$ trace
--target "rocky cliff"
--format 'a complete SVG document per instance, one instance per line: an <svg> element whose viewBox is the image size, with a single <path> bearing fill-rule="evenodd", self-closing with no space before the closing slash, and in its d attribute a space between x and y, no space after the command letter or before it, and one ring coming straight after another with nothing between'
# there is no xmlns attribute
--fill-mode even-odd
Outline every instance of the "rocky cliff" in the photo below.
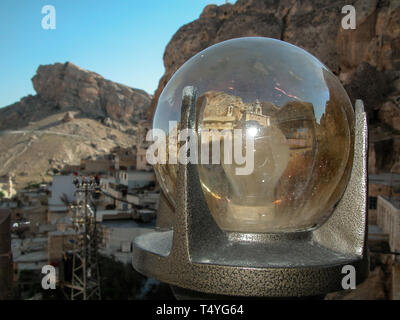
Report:
<svg viewBox="0 0 400 320"><path fill-rule="evenodd" d="M105 79L96 73L84 70L68 62L64 64L58 63L51 65L40 66L32 80L37 95L23 98L18 102L10 106L0 109L0 176L4 174L13 174L17 187L22 187L29 182L38 182L49 179L53 173L58 171L66 164L78 164L82 158L101 156L107 153L116 146L129 147L136 144L136 125L138 121L144 118L152 97L142 90L131 88Z"/></svg>
<svg viewBox="0 0 400 320"><path fill-rule="evenodd" d="M32 79L33 86L38 95L25 97L21 101L0 110L0 130L15 128L25 125L32 121L41 119L46 115L73 110L79 112L80 116L98 120L105 120L110 119L125 125L136 124L138 120L143 118L152 97L142 90L135 89L105 79L99 74L82 69L72 63L68 62L63 64L59 63L39 66L36 74Z"/></svg>
<svg viewBox="0 0 400 320"><path fill-rule="evenodd" d="M161 79L147 116L152 117L159 96L168 81L177 69L187 60L200 51L214 44L232 38L248 36L264 36L283 40L303 48L314 55L325 64L340 78L352 99L360 98L364 100L371 126L370 172L393 170L400 172L400 153L395 153L389 160L384 153L375 153L375 145L388 139L397 145L400 140L399 132L400 108L400 2L396 0L360 0L356 1L340 0L327 1L323 0L239 0L234 4L227 4L220 6L210 5L205 8L198 19L180 28L168 44L164 54L165 73ZM356 13L356 30L344 30L341 23L343 16L342 7L349 4L355 5ZM384 163L384 166L375 166L374 163Z"/></svg>

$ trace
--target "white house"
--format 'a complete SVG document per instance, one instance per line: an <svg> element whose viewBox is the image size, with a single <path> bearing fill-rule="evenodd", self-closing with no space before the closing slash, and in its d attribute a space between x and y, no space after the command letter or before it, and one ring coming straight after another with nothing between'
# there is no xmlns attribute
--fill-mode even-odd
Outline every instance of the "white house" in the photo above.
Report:
<svg viewBox="0 0 400 320"><path fill-rule="evenodd" d="M64 212L68 210L68 209L61 199L62 197L66 196L69 201L71 202L76 200L76 188L73 182L75 176L71 175L65 176L61 175L53 176L53 180L51 188L51 196L48 203L49 207L49 211L56 212Z"/></svg>
<svg viewBox="0 0 400 320"><path fill-rule="evenodd" d="M120 183L124 185L128 186L128 189L132 189L143 188L148 186L155 182L155 176L154 172L148 171L121 171L120 174Z"/></svg>

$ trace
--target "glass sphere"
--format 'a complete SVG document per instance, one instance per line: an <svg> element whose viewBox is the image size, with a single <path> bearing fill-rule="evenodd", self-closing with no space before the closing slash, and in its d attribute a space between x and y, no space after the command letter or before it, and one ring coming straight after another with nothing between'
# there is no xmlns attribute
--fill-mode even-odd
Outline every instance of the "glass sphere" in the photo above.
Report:
<svg viewBox="0 0 400 320"><path fill-rule="evenodd" d="M214 219L220 228L226 231L247 232L292 232L309 230L320 226L331 214L335 205L340 199L347 185L353 160L354 130L354 112L350 101L341 83L320 61L299 47L277 40L258 37L249 37L230 40L211 46L188 60L173 76L161 94L154 118L153 127L164 131L170 135L179 130L179 126L170 126L169 121L180 121L182 96L184 86L193 86L197 89L196 108L196 129L199 137L208 130L228 133L242 128L243 136L242 150L245 155L247 143L244 139L249 135L253 137L253 160L254 168L250 174L238 175L236 169L246 167L234 158L232 163L224 163L224 156L235 153L228 148L233 143L226 137L199 140L199 154L202 148L212 150L212 139L220 141L220 163L198 164L200 181L207 204ZM155 165L157 176L165 193L174 206L176 202L177 164Z"/></svg>

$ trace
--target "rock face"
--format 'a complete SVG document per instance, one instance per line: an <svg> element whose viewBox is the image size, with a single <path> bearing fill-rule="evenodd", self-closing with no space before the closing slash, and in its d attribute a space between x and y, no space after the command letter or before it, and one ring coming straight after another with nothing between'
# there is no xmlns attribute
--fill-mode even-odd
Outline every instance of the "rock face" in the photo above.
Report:
<svg viewBox="0 0 400 320"><path fill-rule="evenodd" d="M301 2L293 0L238 0L234 5L228 4L220 6L208 5L198 19L180 28L168 44L164 56L165 73L161 79L152 104L153 109L156 104L158 98L166 84L175 71L187 60L200 51L216 43L233 38L248 36L263 36L283 40L303 48L317 57L342 79L348 79L361 63L365 62L376 68L379 72L396 71L397 78L400 67L400 5L398 1L380 0L359 0L354 3L357 21L355 30L346 30L342 28L341 21L345 15L341 13L342 8L349 2L344 0L335 0L327 2L322 0L306 0Z"/></svg>
<svg viewBox="0 0 400 320"><path fill-rule="evenodd" d="M396 0L365 0L351 1L356 10L356 30L344 30L341 23L343 18L342 9L350 1L342 0L333 0L328 2L324 0L239 0L234 4L227 4L220 6L210 5L205 8L198 19L180 28L168 44L164 54L165 73L160 80L159 85L148 111L148 117L151 118L157 104L157 100L169 79L182 64L198 52L216 43L233 38L248 36L263 36L283 40L303 48L315 56L325 64L341 79L354 103L354 99L363 99L369 116L372 140L375 140L375 131L377 126L393 139L399 139L396 132L398 125L389 115L396 117L400 106L400 33L400 2ZM385 105L384 112L379 110Z"/></svg>
<svg viewBox="0 0 400 320"><path fill-rule="evenodd" d="M145 114L152 97L142 90L134 89L105 79L96 73L82 69L72 63L68 62L63 64L59 63L39 66L36 74L32 79L33 86L38 95L25 97L21 101L0 110L0 130L17 128L28 123L33 120L37 120L52 113L73 111L77 111L84 117L100 120L108 117L124 124L136 124Z"/></svg>
<svg viewBox="0 0 400 320"><path fill-rule="evenodd" d="M17 188L23 187L27 182L38 182L50 179L52 172L58 172L67 164L78 164L82 158L101 156L117 146L129 148L136 144L137 123L142 120L150 103L151 97L146 92L109 81L95 73L84 70L70 63L40 66L36 74L32 79L37 95L23 98L18 102L10 106L0 109L0 174L13 173L15 177Z"/></svg>
<svg viewBox="0 0 400 320"><path fill-rule="evenodd" d="M96 73L87 71L71 63L68 62L64 64L57 63L53 65L45 65L38 68L37 73L32 79L33 85L38 95L47 101L54 102L61 110L73 107L80 109L85 114L95 117L107 117L117 120L136 123L148 106L151 98L147 93L142 90L134 89L105 79Z"/></svg>

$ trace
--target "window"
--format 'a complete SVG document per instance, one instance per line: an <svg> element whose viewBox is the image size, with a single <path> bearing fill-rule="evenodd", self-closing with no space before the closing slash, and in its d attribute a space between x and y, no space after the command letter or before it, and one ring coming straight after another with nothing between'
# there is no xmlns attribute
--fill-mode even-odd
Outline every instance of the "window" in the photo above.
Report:
<svg viewBox="0 0 400 320"><path fill-rule="evenodd" d="M373 210L377 209L377 197L369 197L368 200L368 208Z"/></svg>

